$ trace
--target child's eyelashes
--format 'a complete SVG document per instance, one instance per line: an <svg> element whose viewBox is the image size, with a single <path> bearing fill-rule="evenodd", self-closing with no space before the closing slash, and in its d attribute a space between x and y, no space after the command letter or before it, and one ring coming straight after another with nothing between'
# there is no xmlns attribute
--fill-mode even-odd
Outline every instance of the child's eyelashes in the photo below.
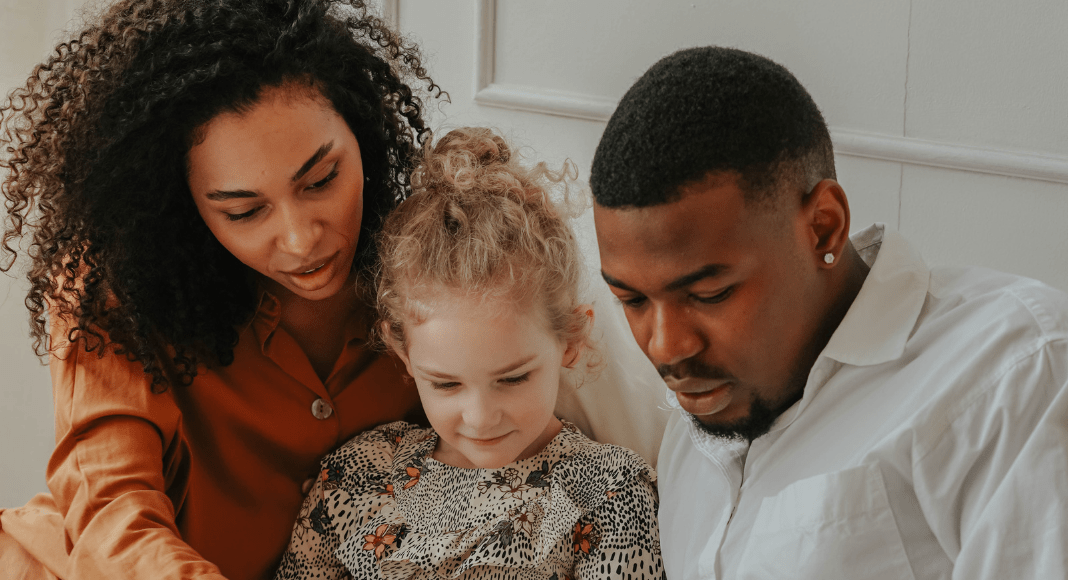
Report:
<svg viewBox="0 0 1068 580"><path fill-rule="evenodd" d="M461 384L458 382L430 382L434 389L446 390L453 389Z"/></svg>
<svg viewBox="0 0 1068 580"><path fill-rule="evenodd" d="M500 382L507 384L520 384L528 381L530 377L530 372L519 375L500 379Z"/></svg>
<svg viewBox="0 0 1068 580"><path fill-rule="evenodd" d="M498 382L505 385L515 385L524 383L530 380L531 372L527 372L519 375L506 377L498 379ZM459 387L462 383L458 381L429 381L431 386L437 390L451 390Z"/></svg>

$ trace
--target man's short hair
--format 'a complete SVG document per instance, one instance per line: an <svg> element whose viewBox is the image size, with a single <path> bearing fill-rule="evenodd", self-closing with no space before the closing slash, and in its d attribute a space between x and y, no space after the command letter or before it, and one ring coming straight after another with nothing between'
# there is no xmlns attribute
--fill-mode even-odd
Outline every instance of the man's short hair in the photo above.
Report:
<svg viewBox="0 0 1068 580"><path fill-rule="evenodd" d="M713 172L737 172L748 204L778 199L778 194L789 191L806 193L822 179L835 177L832 143L825 121L810 95L786 68L764 57L736 49L717 47L683 49L657 62L627 91L607 124L593 158L590 182L596 203L604 207L646 207L672 202L680 196L679 187Z"/></svg>

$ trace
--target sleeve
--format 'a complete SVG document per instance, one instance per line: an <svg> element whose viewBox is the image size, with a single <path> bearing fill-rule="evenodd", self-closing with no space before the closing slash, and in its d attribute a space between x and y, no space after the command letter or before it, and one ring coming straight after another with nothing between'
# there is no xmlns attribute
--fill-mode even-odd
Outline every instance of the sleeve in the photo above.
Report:
<svg viewBox="0 0 1068 580"><path fill-rule="evenodd" d="M396 446L415 427L402 421L379 426L356 436L321 461L320 473L304 501L293 530L290 542L275 576L276 580L312 579L325 580L351 578L351 574L338 555L339 548L352 536L360 533L360 528L387 507L396 508L390 476Z"/></svg>
<svg viewBox="0 0 1068 580"><path fill-rule="evenodd" d="M665 576L660 550L658 524L656 516L658 500L655 485L647 469L628 486L617 491L608 491L606 500L595 510L575 523L572 537L572 551L576 554L574 580L608 579L645 580L664 580Z"/></svg>
<svg viewBox="0 0 1068 580"><path fill-rule="evenodd" d="M165 474L165 468L175 467L168 459L179 455L177 431L181 416L172 398L165 394L153 394L141 366L110 350L102 357L96 352L86 352L79 343L58 348L50 362L56 415L57 446L48 464L48 483L64 522L68 557L68 580L130 578L222 580L221 572L182 540L175 523L175 503L180 502L185 487L179 484L169 491L166 484L182 477L179 471ZM53 345L64 337L53 328Z"/></svg>
<svg viewBox="0 0 1068 580"><path fill-rule="evenodd" d="M918 474L924 488L921 499L925 511L933 515L932 527L955 565L952 578L978 580L1068 578L1068 340L1062 338L1015 363L998 381L997 387L977 398L960 417L953 421L937 446L918 464Z"/></svg>
<svg viewBox="0 0 1068 580"><path fill-rule="evenodd" d="M311 578L326 580L334 580L351 577L342 563L335 554L341 542L338 532L338 527L333 524L327 509L327 501L325 493L326 478L319 477L305 499L295 524L289 545L285 552L275 577L276 580L291 580ZM352 510L339 505L340 518L352 514Z"/></svg>

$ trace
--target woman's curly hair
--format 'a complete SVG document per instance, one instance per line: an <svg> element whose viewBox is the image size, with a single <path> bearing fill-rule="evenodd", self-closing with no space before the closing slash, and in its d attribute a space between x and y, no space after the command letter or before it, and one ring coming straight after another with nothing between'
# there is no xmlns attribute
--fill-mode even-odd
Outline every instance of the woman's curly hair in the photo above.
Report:
<svg viewBox="0 0 1068 580"><path fill-rule="evenodd" d="M265 89L296 82L320 91L345 120L359 142L365 175L364 210L355 270L369 273L375 264L373 237L385 215L411 192L408 177L429 131L422 118L424 102L409 84L418 81L435 98L443 95L424 70L418 50L388 29L360 0L121 0L72 40L61 44L0 109L0 169L7 216L0 245L0 270L7 271L17 261L20 244L30 258L28 298L35 352L42 356L49 349L46 316L67 320L67 338L102 353L109 347L142 364L156 391L192 381L199 363L231 364L239 327L255 312L255 285L248 269L220 245L199 216L187 184L186 156L199 128L219 113L248 111Z"/></svg>
<svg viewBox="0 0 1068 580"><path fill-rule="evenodd" d="M580 291L584 273L579 246L568 221L583 209L570 195L568 184L578 175L573 163L568 162L556 173L542 163L526 167L502 138L487 128L459 128L450 132L428 149L412 176L413 195L388 217L378 237L380 263L377 278L377 309L384 327L374 329L386 346L402 352L408 350L404 325L423 321L434 308L442 290L463 295L543 309L550 330L569 345L580 345L588 355L594 352L590 339L592 313L582 306ZM598 363L597 357L586 357L591 368ZM549 197L557 189L561 200Z"/></svg>

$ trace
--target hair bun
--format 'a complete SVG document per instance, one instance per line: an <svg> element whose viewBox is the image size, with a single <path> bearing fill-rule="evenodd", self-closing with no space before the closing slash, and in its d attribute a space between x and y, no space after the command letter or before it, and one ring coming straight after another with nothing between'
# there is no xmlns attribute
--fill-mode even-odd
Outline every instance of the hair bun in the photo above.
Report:
<svg viewBox="0 0 1068 580"><path fill-rule="evenodd" d="M488 128L478 127L468 127L455 129L446 134L433 148L433 154L447 156L455 152L472 156L477 162L477 166L486 167L496 164L503 164L508 163L512 156L511 150L505 140Z"/></svg>

